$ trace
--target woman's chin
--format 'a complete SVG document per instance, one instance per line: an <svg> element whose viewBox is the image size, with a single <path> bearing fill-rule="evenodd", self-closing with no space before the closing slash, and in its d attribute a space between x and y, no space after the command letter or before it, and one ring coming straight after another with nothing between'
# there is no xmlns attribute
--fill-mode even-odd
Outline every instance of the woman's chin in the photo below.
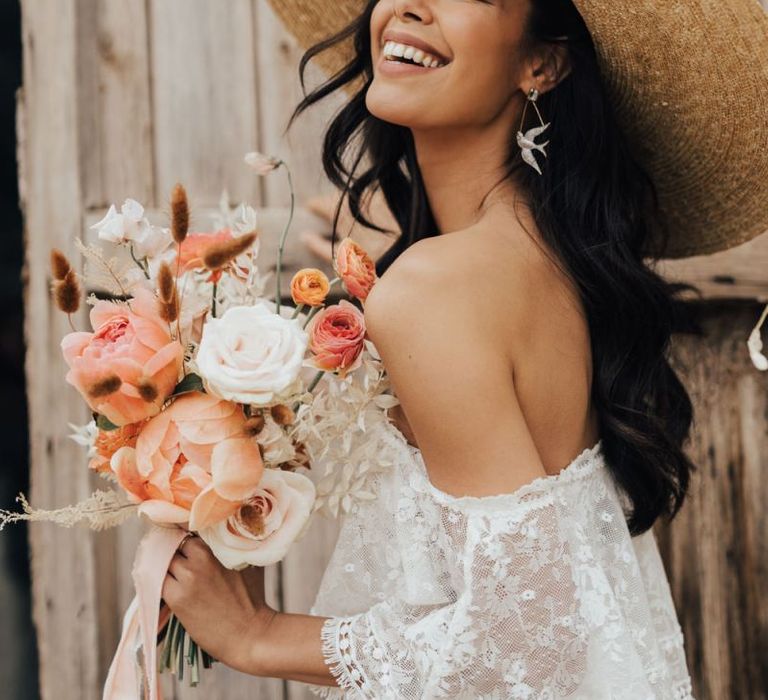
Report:
<svg viewBox="0 0 768 700"><path fill-rule="evenodd" d="M418 100L413 99L413 94L397 86L383 86L377 87L374 81L366 93L366 106L371 115L381 120L389 123L412 128L423 128L427 126L424 117L429 107Z"/></svg>

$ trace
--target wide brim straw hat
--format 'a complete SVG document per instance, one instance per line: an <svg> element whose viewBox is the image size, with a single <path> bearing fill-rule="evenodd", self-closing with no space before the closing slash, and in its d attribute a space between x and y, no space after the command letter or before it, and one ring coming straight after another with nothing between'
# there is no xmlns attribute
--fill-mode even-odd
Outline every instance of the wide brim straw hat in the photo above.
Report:
<svg viewBox="0 0 768 700"><path fill-rule="evenodd" d="M712 253L747 241L768 230L768 16L757 0L573 0L593 37L609 97L636 155L655 182L670 237L663 256L678 257ZM278 16L304 49L339 31L362 12L366 0L270 0ZM331 76L352 58L350 39L313 59Z"/></svg>

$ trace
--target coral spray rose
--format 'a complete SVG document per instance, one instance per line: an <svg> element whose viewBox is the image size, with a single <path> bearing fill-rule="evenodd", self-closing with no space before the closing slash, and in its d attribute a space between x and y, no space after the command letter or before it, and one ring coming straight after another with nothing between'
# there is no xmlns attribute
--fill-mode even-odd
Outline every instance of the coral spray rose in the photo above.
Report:
<svg viewBox="0 0 768 700"><path fill-rule="evenodd" d="M296 273L293 277L290 286L292 299L297 304L303 304L311 306L320 306L324 303L330 288L330 284L328 279L324 272L315 268L303 268Z"/></svg>
<svg viewBox="0 0 768 700"><path fill-rule="evenodd" d="M361 311L347 300L341 300L338 304L330 306L319 312L310 322L309 335L309 348L313 356L308 362L311 366L328 371L338 371L340 377L344 378L348 372L360 366L366 331L364 317Z"/></svg>
<svg viewBox="0 0 768 700"><path fill-rule="evenodd" d="M375 271L375 265L373 261L364 249L354 242L351 238L347 237L340 244L337 250L334 261L334 267L347 292L360 300L364 302L378 278Z"/></svg>
<svg viewBox="0 0 768 700"><path fill-rule="evenodd" d="M89 313L94 332L72 332L63 338L61 346L65 360L70 368L65 380L76 387L93 411L103 415L113 424L120 426L138 422L158 413L178 381L183 361L183 349L180 343L172 338L167 324L159 316L154 295L147 289L137 288L128 305L99 300ZM106 388L97 392L94 388L104 384L112 381L117 388L113 392ZM151 387L151 392L140 393L140 387Z"/></svg>
<svg viewBox="0 0 768 700"><path fill-rule="evenodd" d="M132 501L139 504L139 511L158 523L180 523L189 521L193 504L206 487L213 485L230 498L252 492L261 479L264 468L258 443L245 432L246 417L241 406L200 392L192 392L179 397L167 408L144 425L134 447L121 447L111 458L111 469ZM216 521L216 514L209 509L208 515ZM230 515L227 509L221 517Z"/></svg>

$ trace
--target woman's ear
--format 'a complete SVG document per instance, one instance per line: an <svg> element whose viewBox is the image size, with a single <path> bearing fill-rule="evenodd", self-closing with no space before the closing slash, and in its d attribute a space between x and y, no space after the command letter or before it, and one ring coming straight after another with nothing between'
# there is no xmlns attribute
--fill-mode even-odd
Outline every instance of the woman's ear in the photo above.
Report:
<svg viewBox="0 0 768 700"><path fill-rule="evenodd" d="M567 46L563 44L546 44L541 47L531 64L531 76L537 87L538 91L542 94L556 87L571 71L571 64Z"/></svg>

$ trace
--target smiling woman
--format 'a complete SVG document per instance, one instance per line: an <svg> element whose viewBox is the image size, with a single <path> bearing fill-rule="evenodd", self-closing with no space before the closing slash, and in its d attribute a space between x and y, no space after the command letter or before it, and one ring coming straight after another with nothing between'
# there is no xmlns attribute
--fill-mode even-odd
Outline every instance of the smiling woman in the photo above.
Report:
<svg viewBox="0 0 768 700"><path fill-rule="evenodd" d="M524 0L503 3L403 0L334 3L333 13L318 0L281 0L278 11L299 34L309 27L315 43L302 58L301 71L314 56L335 55L332 77L301 100L292 118L341 87L350 97L326 131L322 162L329 177L348 197L352 214L364 223L361 199L379 188L403 233L376 264L380 278L364 302L364 317L418 447L390 424L381 425L381 469L370 479L370 496L345 517L336 548L309 616L275 612L265 605L261 580L246 601L243 581L221 570L198 542L188 541L172 566L168 602L194 637L228 663L249 673L306 681L321 695L375 698L574 698L595 700L692 699L683 636L651 526L676 515L685 500L693 466L684 450L692 422L692 402L667 358L671 333L691 328L676 288L659 277L646 258L723 248L765 229L768 200L757 183L768 171L768 129L753 127L768 104L768 22L751 0L688 3L692 11L646 1ZM730 74L712 72L712 46L721 65L732 68L760 94L746 110L754 117L746 148L728 154L726 183L699 168L712 148L708 126L732 87ZM706 126L682 139L670 124L669 94L683 113ZM692 78L704 76L688 95L676 91L681 60ZM745 66L734 47L743 43L759 61ZM744 192L738 211L731 207L733 186ZM542 123L526 130L525 115L538 115ZM533 141L547 127L547 142Z"/></svg>

